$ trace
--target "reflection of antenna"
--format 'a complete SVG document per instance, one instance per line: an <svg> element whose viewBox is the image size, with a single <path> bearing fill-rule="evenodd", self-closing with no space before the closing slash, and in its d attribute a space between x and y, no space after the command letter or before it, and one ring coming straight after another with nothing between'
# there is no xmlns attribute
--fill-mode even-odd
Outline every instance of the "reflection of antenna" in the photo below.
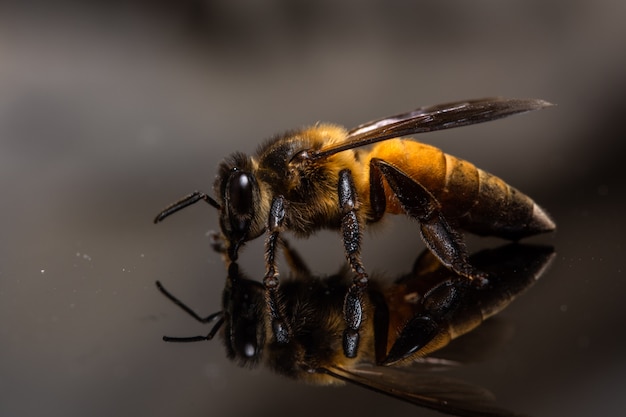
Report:
<svg viewBox="0 0 626 417"><path fill-rule="evenodd" d="M204 318L199 315L189 307L166 290L159 281L156 281L156 285L160 292L191 316L202 323L208 323L217 319L219 319L212 328L208 335L204 336L176 337L163 336L163 340L169 342L193 342L211 340L215 335L224 322L223 312L221 311L213 313Z"/></svg>

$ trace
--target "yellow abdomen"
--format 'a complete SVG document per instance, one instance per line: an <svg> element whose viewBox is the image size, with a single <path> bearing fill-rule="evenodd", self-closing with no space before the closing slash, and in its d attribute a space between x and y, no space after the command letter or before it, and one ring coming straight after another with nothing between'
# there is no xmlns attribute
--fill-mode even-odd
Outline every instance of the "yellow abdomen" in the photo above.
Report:
<svg viewBox="0 0 626 417"><path fill-rule="evenodd" d="M471 163L445 153L435 147L411 140L394 139L377 144L367 156L365 163L368 168L371 158L378 158L393 165L429 191L440 204L440 210L451 224L480 235L493 235L514 239L554 229L554 225L547 215L528 197L499 178L479 169ZM387 204L386 213L397 214L405 213L390 187L384 183Z"/></svg>

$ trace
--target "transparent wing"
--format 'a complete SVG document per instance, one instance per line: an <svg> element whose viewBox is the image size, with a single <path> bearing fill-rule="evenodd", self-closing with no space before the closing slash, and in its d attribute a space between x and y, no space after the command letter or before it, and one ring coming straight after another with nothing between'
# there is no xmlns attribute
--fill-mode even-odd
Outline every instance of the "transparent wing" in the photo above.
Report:
<svg viewBox="0 0 626 417"><path fill-rule="evenodd" d="M436 410L448 414L464 417L521 417L522 415L496 406L494 395L484 388L459 380L432 373L418 372L410 368L385 367L364 365L353 369L347 369L336 367L318 370L341 380L373 390L416 405Z"/></svg>
<svg viewBox="0 0 626 417"><path fill-rule="evenodd" d="M543 100L531 99L483 98L485 99L470 100L423 107L409 112L388 117L363 124L349 131L346 141L328 146L321 149L312 155L316 158L322 158L346 150L393 138L480 123L494 120L516 114L539 109L553 105Z"/></svg>

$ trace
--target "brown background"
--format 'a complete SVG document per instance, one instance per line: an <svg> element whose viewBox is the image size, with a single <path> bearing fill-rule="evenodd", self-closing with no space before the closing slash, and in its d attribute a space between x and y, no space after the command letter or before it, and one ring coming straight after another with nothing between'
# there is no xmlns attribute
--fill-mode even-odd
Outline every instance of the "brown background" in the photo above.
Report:
<svg viewBox="0 0 626 417"><path fill-rule="evenodd" d="M623 128L626 62L626 3L615 1L516 1L506 2L300 1L246 2L190 1L113 1L98 3L0 2L0 362L0 416L203 416L274 415L297 409L301 416L348 413L361 416L435 414L356 388L316 388L298 384L265 371L241 369L229 363L219 342L176 345L162 343L161 335L192 335L209 332L159 295L153 284L157 278L202 314L218 310L224 271L218 257L209 251L206 232L218 226L212 208L194 207L156 227L150 220L166 204L194 189L209 191L218 161L233 150L253 152L257 144L274 133L323 120L350 126L426 104L486 96L537 97L557 103L559 107L492 123L419 137L492 172L536 198L557 220L559 232L531 240L556 246L558 255L552 268L535 287L500 316L515 328L514 338L487 362L468 367L459 374L491 388L506 407L535 416L622 415L626 410L623 387L626 375L625 336ZM397 217L385 229L366 235L364 257L370 270L405 272L422 247L415 226ZM342 263L341 243L334 233L321 233L309 240L294 242L319 274L334 272ZM244 251L243 264L247 271L263 271L260 240ZM501 241L470 238L472 251Z"/></svg>

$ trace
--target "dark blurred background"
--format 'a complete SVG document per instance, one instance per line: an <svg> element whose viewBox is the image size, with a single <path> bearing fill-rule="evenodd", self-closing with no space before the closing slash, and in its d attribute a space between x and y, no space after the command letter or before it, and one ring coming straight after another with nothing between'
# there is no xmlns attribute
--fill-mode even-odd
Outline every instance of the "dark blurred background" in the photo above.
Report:
<svg viewBox="0 0 626 417"><path fill-rule="evenodd" d="M209 332L162 297L153 286L156 278L203 315L218 310L225 271L219 258L209 250L207 231L218 227L214 209L194 206L157 227L150 222L162 207L194 189L210 191L218 162L232 151L254 152L258 143L280 131L324 120L350 126L424 105L484 96L537 97L556 103L558 107L487 124L424 135L420 139L471 161L531 195L555 217L559 231L530 241L555 246L558 254L549 273L499 317L515 329L513 339L484 363L469 366L458 374L493 390L503 406L534 416L624 415L623 385L626 375L624 317L624 231L623 115L626 96L626 3L617 1L374 1L188 1L0 2L0 416L132 416L195 416L294 413L304 416L348 413L367 416L434 413L356 388L317 388L295 383L263 370L240 369L227 360L221 343L164 344L161 335L194 335ZM399 218L389 221L386 229L366 234L364 259L371 271L405 272L423 247L414 224ZM344 257L338 236L322 232L309 240L293 242L318 274L338 270ZM243 266L247 271L263 271L261 239L244 251ZM498 240L469 238L471 250L502 244Z"/></svg>

